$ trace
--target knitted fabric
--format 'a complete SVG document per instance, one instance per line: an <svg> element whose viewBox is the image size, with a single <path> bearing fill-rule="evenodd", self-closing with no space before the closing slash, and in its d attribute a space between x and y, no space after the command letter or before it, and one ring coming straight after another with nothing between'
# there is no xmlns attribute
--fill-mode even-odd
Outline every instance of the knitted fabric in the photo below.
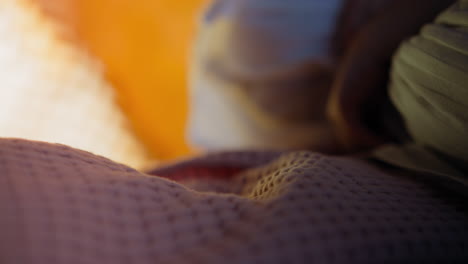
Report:
<svg viewBox="0 0 468 264"><path fill-rule="evenodd" d="M468 263L468 208L465 200L441 189L413 179L387 172L374 165L355 159L331 157L309 152L273 153L221 153L183 162L153 171L157 176L146 174L89 153L58 145L10 139L0 139L0 262L4 264L46 264L161 263Z"/></svg>

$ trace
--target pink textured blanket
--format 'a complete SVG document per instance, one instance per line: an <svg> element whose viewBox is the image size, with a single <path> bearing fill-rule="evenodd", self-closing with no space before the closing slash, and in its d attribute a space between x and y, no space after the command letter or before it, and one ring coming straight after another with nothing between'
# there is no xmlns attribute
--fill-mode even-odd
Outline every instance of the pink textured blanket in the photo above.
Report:
<svg viewBox="0 0 468 264"><path fill-rule="evenodd" d="M283 263L468 263L468 217L466 201L456 196L412 179L390 174L373 165L358 160L325 156L309 152L275 153L228 153L211 155L153 171L162 177L152 176L88 153L63 146L20 140L0 139L0 263L7 264L100 263Z"/></svg>

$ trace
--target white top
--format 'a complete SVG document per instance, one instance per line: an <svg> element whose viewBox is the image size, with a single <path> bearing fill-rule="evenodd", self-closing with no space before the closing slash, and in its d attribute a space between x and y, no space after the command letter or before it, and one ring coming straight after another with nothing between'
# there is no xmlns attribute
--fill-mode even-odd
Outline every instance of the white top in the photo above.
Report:
<svg viewBox="0 0 468 264"><path fill-rule="evenodd" d="M191 90L191 108L188 134L192 142L207 149L282 148L295 148L311 145L315 139L329 132L315 122L290 119L278 116L276 112L294 112L286 117L303 116L301 112L308 110L308 106L324 99L319 88L315 89L310 67L303 65L314 65L327 68L333 67L329 48L337 17L342 5L343 0L295 0L291 1L275 0L239 0L235 1L221 0L213 3L206 11L200 26L198 39L195 47L190 84ZM261 104L269 106L267 111Z"/></svg>

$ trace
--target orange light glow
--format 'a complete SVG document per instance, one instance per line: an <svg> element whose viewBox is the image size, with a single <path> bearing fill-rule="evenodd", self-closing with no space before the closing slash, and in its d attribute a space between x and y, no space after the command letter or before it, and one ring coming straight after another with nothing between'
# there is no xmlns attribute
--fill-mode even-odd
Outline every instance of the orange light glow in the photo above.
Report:
<svg viewBox="0 0 468 264"><path fill-rule="evenodd" d="M35 0L47 11L72 30L85 47L104 64L107 76L117 91L119 103L133 125L135 132L156 158L163 159L175 158L190 152L185 140L185 126L187 111L187 97L186 86L187 66L190 44L193 37L197 14L205 0L186 0L182 1L164 0Z"/></svg>

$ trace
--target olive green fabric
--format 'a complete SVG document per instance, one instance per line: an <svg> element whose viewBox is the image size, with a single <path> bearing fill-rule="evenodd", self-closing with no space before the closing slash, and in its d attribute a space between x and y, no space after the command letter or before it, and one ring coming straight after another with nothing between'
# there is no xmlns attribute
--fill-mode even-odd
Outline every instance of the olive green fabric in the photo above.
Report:
<svg viewBox="0 0 468 264"><path fill-rule="evenodd" d="M378 150L375 155L380 159L398 166L437 176L446 180L453 180L458 184L462 185L468 194L467 168L468 160L468 0L458 2L438 16L434 23L424 26L420 34L403 43L394 58L389 91L393 103L401 114L405 122L406 127L413 140L412 144L398 147L394 146L388 146Z"/></svg>
<svg viewBox="0 0 468 264"><path fill-rule="evenodd" d="M460 170L452 164L439 156L437 154L421 145L413 144L408 144L404 145L387 145L378 149L374 154L373 157L392 165L412 171L413 175L423 179L437 184L450 189L453 191L468 197L468 177L466 177L466 172ZM414 175L415 171L418 175Z"/></svg>

